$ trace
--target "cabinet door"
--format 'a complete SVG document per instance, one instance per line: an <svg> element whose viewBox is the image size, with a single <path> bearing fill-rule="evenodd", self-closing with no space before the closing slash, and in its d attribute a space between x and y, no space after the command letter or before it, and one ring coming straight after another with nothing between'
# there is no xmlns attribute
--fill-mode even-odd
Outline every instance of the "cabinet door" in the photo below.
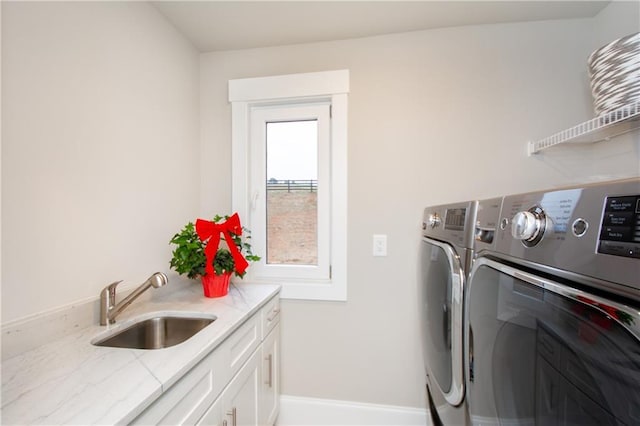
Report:
<svg viewBox="0 0 640 426"><path fill-rule="evenodd" d="M227 426L222 422L228 422L223 418L222 411L222 398L220 397L214 401L205 414L200 419L197 424L199 426Z"/></svg>
<svg viewBox="0 0 640 426"><path fill-rule="evenodd" d="M258 404L260 376L260 359L261 351L257 350L242 367L237 374L198 422L198 426L204 425L209 426L254 426L258 425Z"/></svg>
<svg viewBox="0 0 640 426"><path fill-rule="evenodd" d="M260 425L272 425L275 423L279 410L280 382L280 326L278 323L268 335L263 342L262 349L262 377L261 388L260 411Z"/></svg>
<svg viewBox="0 0 640 426"><path fill-rule="evenodd" d="M258 421L259 397L261 372L260 369L260 357L261 351L257 349L251 357L229 384L222 395L223 425L226 420L228 426L240 426L257 425Z"/></svg>

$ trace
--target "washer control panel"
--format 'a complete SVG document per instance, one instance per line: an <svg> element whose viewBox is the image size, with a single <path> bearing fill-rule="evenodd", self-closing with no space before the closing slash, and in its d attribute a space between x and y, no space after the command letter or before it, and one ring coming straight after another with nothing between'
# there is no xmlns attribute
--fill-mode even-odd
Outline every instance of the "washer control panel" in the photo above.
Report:
<svg viewBox="0 0 640 426"><path fill-rule="evenodd" d="M599 235L598 253L627 257L640 258L640 195L633 196L607 197Z"/></svg>
<svg viewBox="0 0 640 426"><path fill-rule="evenodd" d="M474 241L474 224L476 215L477 201L462 202L428 207L424 209L422 225L422 236L434 239L447 242L456 246L467 248L472 248Z"/></svg>

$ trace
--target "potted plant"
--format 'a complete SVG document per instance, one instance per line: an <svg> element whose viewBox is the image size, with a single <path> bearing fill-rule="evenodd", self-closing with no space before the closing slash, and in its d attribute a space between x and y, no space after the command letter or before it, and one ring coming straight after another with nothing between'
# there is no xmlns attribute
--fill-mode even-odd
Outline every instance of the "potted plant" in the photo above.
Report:
<svg viewBox="0 0 640 426"><path fill-rule="evenodd" d="M230 216L224 216L216 215L212 221L198 219L195 224L190 222L169 241L176 246L173 252L170 267L178 273L192 279L201 279L205 296L210 297L217 297L227 295L229 282L232 273L241 278L245 275L249 261L259 261L260 257L252 253L249 241L251 232L242 227L237 213ZM227 244L225 248L221 243L221 239Z"/></svg>

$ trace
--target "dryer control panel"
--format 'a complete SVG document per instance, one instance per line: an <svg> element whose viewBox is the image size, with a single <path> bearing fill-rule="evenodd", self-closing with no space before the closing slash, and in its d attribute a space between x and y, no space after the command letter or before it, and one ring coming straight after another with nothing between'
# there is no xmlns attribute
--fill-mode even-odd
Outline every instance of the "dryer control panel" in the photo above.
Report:
<svg viewBox="0 0 640 426"><path fill-rule="evenodd" d="M495 252L509 257L510 261L523 262L546 270L563 271L572 277L583 276L596 285L604 285L620 294L640 299L640 282L637 277L640 270L640 177L622 180L595 183L579 187L567 187L535 192L505 196L502 205L499 225L495 237Z"/></svg>
<svg viewBox="0 0 640 426"><path fill-rule="evenodd" d="M611 197L606 198L605 206L602 223L600 229L598 252L605 254L636 258L640 258L640 195L633 196Z"/></svg>

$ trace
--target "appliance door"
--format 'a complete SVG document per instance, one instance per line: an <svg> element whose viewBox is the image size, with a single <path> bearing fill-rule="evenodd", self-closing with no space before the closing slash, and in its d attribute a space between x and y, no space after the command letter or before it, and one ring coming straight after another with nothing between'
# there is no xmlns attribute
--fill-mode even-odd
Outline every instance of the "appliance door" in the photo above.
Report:
<svg viewBox="0 0 640 426"><path fill-rule="evenodd" d="M422 333L422 340L425 368L431 379L451 405L461 404L464 394L462 335L463 327L462 316L464 307L462 298L463 272L461 260L450 245L424 237L421 244L421 277L420 290Z"/></svg>
<svg viewBox="0 0 640 426"><path fill-rule="evenodd" d="M541 425L640 424L640 316L636 308L576 289L575 283L557 281L485 258L478 258L474 264L466 292L466 334L467 402L472 424Z"/></svg>

